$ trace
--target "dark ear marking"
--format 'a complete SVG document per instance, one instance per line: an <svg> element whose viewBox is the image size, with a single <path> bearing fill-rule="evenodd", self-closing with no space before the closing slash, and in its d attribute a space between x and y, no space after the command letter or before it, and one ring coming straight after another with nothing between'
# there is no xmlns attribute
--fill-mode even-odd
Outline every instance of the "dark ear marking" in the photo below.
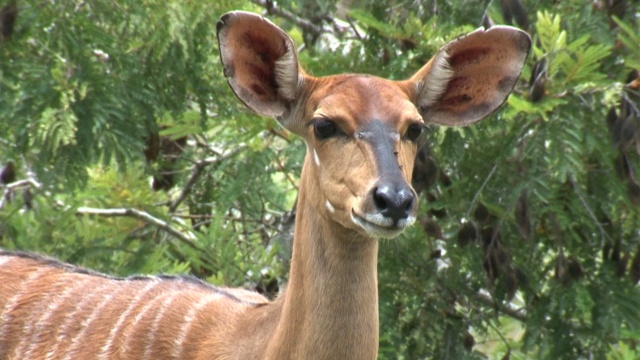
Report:
<svg viewBox="0 0 640 360"><path fill-rule="evenodd" d="M256 14L237 11L225 14L217 24L217 33L220 52L220 58L224 68L223 72L236 96L248 107L259 114L266 116L280 117L286 114L298 91L299 85L299 73L297 57L292 40L284 31L269 21Z"/></svg>
<svg viewBox="0 0 640 360"><path fill-rule="evenodd" d="M410 79L416 85L417 93L416 105L425 122L443 125L467 125L485 118L505 101L517 82L531 45L530 37L524 32L516 28L504 26L494 26L488 30L480 29L446 44L423 69Z"/></svg>

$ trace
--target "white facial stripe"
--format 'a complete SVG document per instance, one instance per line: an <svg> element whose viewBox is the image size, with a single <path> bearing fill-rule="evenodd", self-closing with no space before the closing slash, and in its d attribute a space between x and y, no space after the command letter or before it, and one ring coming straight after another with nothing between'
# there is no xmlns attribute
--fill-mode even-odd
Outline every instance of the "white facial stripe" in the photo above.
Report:
<svg viewBox="0 0 640 360"><path fill-rule="evenodd" d="M313 151L314 156L314 160L317 166L319 167L320 165L320 160L318 155L315 149Z"/></svg>
<svg viewBox="0 0 640 360"><path fill-rule="evenodd" d="M336 212L334 207L329 201L330 200L326 200L325 203L326 206L328 210L332 213Z"/></svg>

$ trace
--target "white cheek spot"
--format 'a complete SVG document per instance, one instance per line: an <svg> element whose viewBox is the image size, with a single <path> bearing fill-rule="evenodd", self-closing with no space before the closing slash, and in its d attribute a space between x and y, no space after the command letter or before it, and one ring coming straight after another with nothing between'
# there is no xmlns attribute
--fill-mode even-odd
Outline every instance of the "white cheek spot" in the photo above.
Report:
<svg viewBox="0 0 640 360"><path fill-rule="evenodd" d="M314 160L317 166L319 167L320 165L320 160L318 155L315 149L313 151L314 156Z"/></svg>
<svg viewBox="0 0 640 360"><path fill-rule="evenodd" d="M326 206L328 210L332 213L336 212L334 207L329 201L330 200L326 200L325 203Z"/></svg>

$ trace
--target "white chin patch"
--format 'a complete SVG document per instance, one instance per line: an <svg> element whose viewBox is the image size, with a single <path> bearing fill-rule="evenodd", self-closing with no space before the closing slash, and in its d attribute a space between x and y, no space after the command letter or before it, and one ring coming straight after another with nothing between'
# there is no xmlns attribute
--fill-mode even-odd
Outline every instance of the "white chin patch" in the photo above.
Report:
<svg viewBox="0 0 640 360"><path fill-rule="evenodd" d="M386 238L388 239L396 237L402 233L405 229L413 224L416 220L415 216L410 216L404 219L399 220L395 227L392 220L380 214L366 214L362 216L358 215L352 209L351 218L354 224L355 224L362 228L369 235L376 238Z"/></svg>

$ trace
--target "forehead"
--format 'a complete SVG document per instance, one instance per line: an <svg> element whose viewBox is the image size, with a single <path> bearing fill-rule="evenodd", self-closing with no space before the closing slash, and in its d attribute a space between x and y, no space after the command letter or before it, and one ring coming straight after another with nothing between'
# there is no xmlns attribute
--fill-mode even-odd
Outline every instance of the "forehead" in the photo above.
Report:
<svg viewBox="0 0 640 360"><path fill-rule="evenodd" d="M392 126L408 120L416 121L421 118L416 108L403 88L397 84L374 76L360 75L340 75L324 79L322 95L318 100L314 116L323 116L337 121L342 120L353 124L355 128L360 128L373 121L380 121Z"/></svg>

